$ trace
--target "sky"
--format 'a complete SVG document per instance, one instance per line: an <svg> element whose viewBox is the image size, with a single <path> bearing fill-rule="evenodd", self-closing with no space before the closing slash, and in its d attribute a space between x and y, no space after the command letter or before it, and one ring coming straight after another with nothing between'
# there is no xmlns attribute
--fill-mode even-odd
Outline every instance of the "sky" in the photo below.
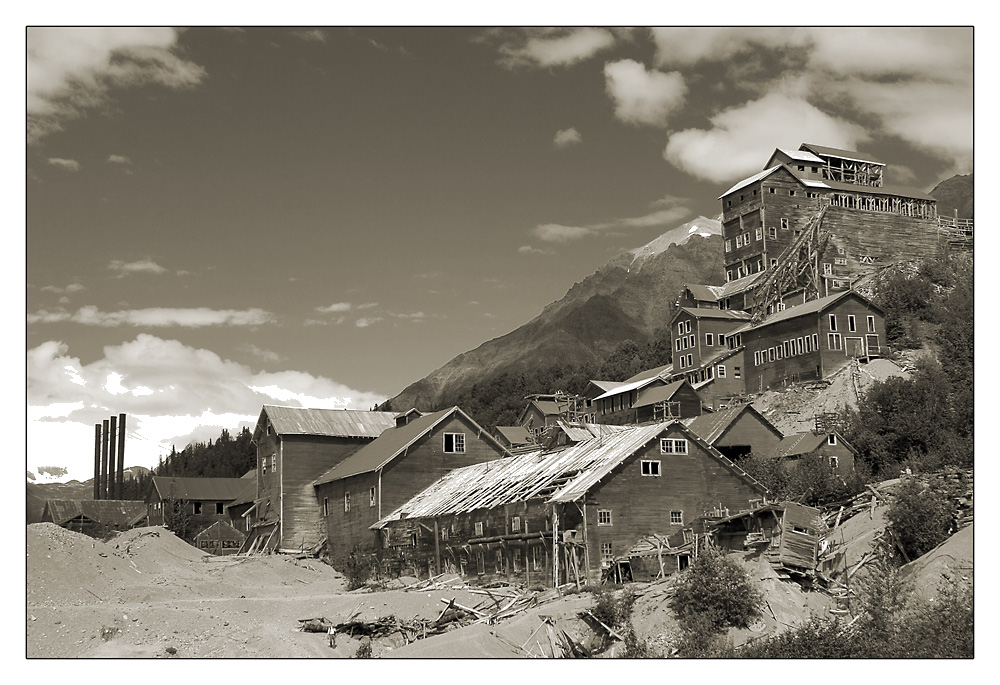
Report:
<svg viewBox="0 0 1000 685"><path fill-rule="evenodd" d="M25 259L27 468L58 466L80 481L92 476L94 423L127 413L126 465L153 466L161 455L255 422L262 404L369 409L460 354L525 323L608 260L698 216L718 217L720 194L737 181L761 170L775 147L796 148L804 142L867 152L887 163L886 182L929 190L946 177L973 172L973 45L971 28L594 28L316 27L266 28L31 28L26 32Z"/></svg>

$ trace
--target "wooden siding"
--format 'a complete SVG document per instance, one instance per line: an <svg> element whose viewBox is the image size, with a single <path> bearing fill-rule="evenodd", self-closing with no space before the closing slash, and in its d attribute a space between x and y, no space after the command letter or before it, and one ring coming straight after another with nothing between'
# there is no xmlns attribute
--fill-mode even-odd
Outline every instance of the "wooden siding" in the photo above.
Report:
<svg viewBox="0 0 1000 685"><path fill-rule="evenodd" d="M762 421L760 417L751 411L744 411L715 442L713 446L725 452L726 448L741 447L750 447L755 454L765 455L771 453L776 445L781 441L782 436Z"/></svg>
<svg viewBox="0 0 1000 685"><path fill-rule="evenodd" d="M405 455L398 456L382 470L381 479L377 473L362 474L318 486L314 489L321 507L324 498L328 498L330 512L325 522L331 559L334 566L341 568L352 552L373 553L379 548L378 534L368 529L383 515L396 509L445 474L458 467L494 460L504 455L492 442L481 439L478 430L461 416L453 415L409 447ZM466 452L460 454L444 453L443 433L465 433ZM344 492L351 492L351 512L344 512ZM369 490L376 487L376 507L369 506Z"/></svg>
<svg viewBox="0 0 1000 685"><path fill-rule="evenodd" d="M806 460L813 459L821 459L824 464L829 465L831 457L836 457L838 461L837 471L845 475L853 472L855 457L853 451L844 444L839 437L836 445L829 445L825 440L819 447L807 454L791 458L787 458L783 466L787 469L794 469Z"/></svg>

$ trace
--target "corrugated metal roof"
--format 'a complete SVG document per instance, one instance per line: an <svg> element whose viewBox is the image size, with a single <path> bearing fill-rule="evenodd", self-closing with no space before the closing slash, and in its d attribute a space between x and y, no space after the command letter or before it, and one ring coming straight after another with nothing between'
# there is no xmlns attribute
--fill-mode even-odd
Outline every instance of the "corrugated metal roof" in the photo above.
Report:
<svg viewBox="0 0 1000 685"><path fill-rule="evenodd" d="M614 468L673 425L744 479L762 492L766 489L682 424L675 421L641 426L627 426L615 433L550 452L540 451L456 469L443 477L371 527L376 529L405 518L427 518L490 508L541 497L548 502L567 502L579 499L611 472Z"/></svg>
<svg viewBox="0 0 1000 685"><path fill-rule="evenodd" d="M247 486L248 481L242 478L169 477L154 476L152 480L153 487L162 499L183 499L195 501L218 501L229 502L235 500Z"/></svg>
<svg viewBox="0 0 1000 685"><path fill-rule="evenodd" d="M507 440L512 444L525 444L531 442L531 436L524 426L496 426L495 430L501 434Z"/></svg>
<svg viewBox="0 0 1000 685"><path fill-rule="evenodd" d="M608 392L625 384L625 382L619 382L599 380L593 380L593 379L588 382L596 386L604 392Z"/></svg>
<svg viewBox="0 0 1000 685"><path fill-rule="evenodd" d="M740 310L725 310L705 308L697 308L681 307L677 313L684 312L696 318L726 319L733 320L747 320L751 317L747 312Z"/></svg>
<svg viewBox="0 0 1000 685"><path fill-rule="evenodd" d="M363 437L376 438L386 429L394 426L397 412L384 412L353 410L316 409L270 405L263 405L261 419L266 415L278 435L311 435L341 437ZM258 438L262 430L260 419L253 435Z"/></svg>
<svg viewBox="0 0 1000 685"><path fill-rule="evenodd" d="M719 200L736 191L752 184L765 178L785 165L779 164L762 171L737 183L717 198Z"/></svg>
<svg viewBox="0 0 1000 685"><path fill-rule="evenodd" d="M884 166L885 164L870 154L854 151L850 151L807 143L802 143L798 149L814 153L819 156L827 156L854 161L876 164Z"/></svg>
<svg viewBox="0 0 1000 685"><path fill-rule="evenodd" d="M580 442L609 435L614 432L618 432L629 429L625 426L587 423L572 423L560 420L556 423L565 433L571 442Z"/></svg>
<svg viewBox="0 0 1000 685"><path fill-rule="evenodd" d="M660 402L670 400L676 393L687 381L685 380L679 380L663 386L657 386L645 389L640 393L633 408L638 408L648 406Z"/></svg>
<svg viewBox="0 0 1000 685"><path fill-rule="evenodd" d="M792 150L781 148L776 148L776 150L783 153L792 159L799 161L805 161L817 163L826 163L823 159L812 153L807 150Z"/></svg>
<svg viewBox="0 0 1000 685"><path fill-rule="evenodd" d="M624 384L631 383L656 377L662 377L668 375L672 369L672 364L667 364L665 365L642 371L629 378L624 381Z"/></svg>
<svg viewBox="0 0 1000 685"><path fill-rule="evenodd" d="M599 400L640 389L662 379L657 375L629 383L626 383L595 398L593 401Z"/></svg>
<svg viewBox="0 0 1000 685"><path fill-rule="evenodd" d="M762 278L766 271L760 272L727 282L722 288L720 298L730 296L744 291L755 285L755 283L758 279Z"/></svg>
<svg viewBox="0 0 1000 685"><path fill-rule="evenodd" d="M143 517L146 513L146 505L143 501L125 500L61 500L51 499L44 502L43 519L61 525L82 515L91 520L101 524L122 528L129 526L137 519Z"/></svg>
<svg viewBox="0 0 1000 685"><path fill-rule="evenodd" d="M685 284L685 286L691 293L695 300L700 301L707 301L716 302L718 299L718 294L713 288L713 287L701 284Z"/></svg>
<svg viewBox="0 0 1000 685"><path fill-rule="evenodd" d="M501 454L510 454L498 441L485 431L467 414L457 406L435 412L410 420L407 424L384 431L376 440L364 446L345 460L322 475L314 481L314 486L328 482L378 470L383 467L442 421L454 414L459 414L478 432L480 438L495 445Z"/></svg>

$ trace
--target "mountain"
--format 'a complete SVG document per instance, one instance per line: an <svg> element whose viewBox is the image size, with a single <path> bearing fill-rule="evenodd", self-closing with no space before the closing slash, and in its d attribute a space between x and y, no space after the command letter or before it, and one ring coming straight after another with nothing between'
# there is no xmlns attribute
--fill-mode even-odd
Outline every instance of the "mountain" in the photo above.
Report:
<svg viewBox="0 0 1000 685"><path fill-rule="evenodd" d="M473 350L459 355L421 380L410 385L384 405L392 411L413 407L429 410L444 406L475 383L504 371L529 372L556 361L599 361L623 341L647 342L668 326L673 304L685 283L723 284L721 225L720 221L699 217L665 233L642 247L619 254L582 281L572 286L563 298L546 306L538 316L510 333L486 342Z"/></svg>
<svg viewBox="0 0 1000 685"><path fill-rule="evenodd" d="M937 210L940 217L954 217L956 209L959 218L974 218L974 174L957 175L938 184L929 194L937 200Z"/></svg>

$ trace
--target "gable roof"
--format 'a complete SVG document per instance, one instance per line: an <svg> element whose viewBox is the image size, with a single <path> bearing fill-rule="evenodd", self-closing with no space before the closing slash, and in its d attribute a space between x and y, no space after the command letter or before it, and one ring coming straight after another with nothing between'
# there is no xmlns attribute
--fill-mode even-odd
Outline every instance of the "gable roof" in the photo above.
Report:
<svg viewBox="0 0 1000 685"><path fill-rule="evenodd" d="M819 313L843 299L852 296L860 299L871 309L884 313L880 307L853 290L845 290L831 295L787 308L779 312L774 313L752 328L758 329L762 327L801 316Z"/></svg>
<svg viewBox="0 0 1000 685"><path fill-rule="evenodd" d="M681 389L684 384L688 382L685 378L665 385L649 387L645 388L639 395L632 408L638 408L669 400Z"/></svg>
<svg viewBox="0 0 1000 685"><path fill-rule="evenodd" d="M710 286L702 284L685 284L684 286L691 294L694 299L698 301L702 301L717 302L719 298L718 292L719 286Z"/></svg>
<svg viewBox="0 0 1000 685"><path fill-rule="evenodd" d="M798 150L811 152L818 156L826 156L881 165L884 166L885 164L870 154L817 145L808 143L803 143Z"/></svg>
<svg viewBox="0 0 1000 685"><path fill-rule="evenodd" d="M672 364L667 364L665 365L642 371L629 378L624 381L625 384L631 383L656 377L661 377L667 374L672 368Z"/></svg>
<svg viewBox="0 0 1000 685"><path fill-rule="evenodd" d="M50 520L57 525L61 525L81 515L97 523L121 528L132 525L136 520L144 517L147 512L146 505L143 501L127 500L63 500L51 499L45 501L43 519Z"/></svg>
<svg viewBox="0 0 1000 685"><path fill-rule="evenodd" d="M532 442L532 438L527 429L522 426L495 426L495 431L499 433L509 442L513 445L526 444Z"/></svg>
<svg viewBox="0 0 1000 685"><path fill-rule="evenodd" d="M314 486L381 469L441 423L454 415L459 415L479 433L478 437L491 443L504 455L509 454L508 450L491 435L480 427L471 417L458 407L454 407L427 414L411 420L404 425L392 428L383 432L378 438L364 446L339 464L327 471L313 482Z"/></svg>
<svg viewBox="0 0 1000 685"><path fill-rule="evenodd" d="M640 389L650 385L656 382L663 382L663 378L659 375L653 375L634 381L625 383L596 397L591 401L595 401ZM668 365L667 369L672 368Z"/></svg>
<svg viewBox="0 0 1000 685"><path fill-rule="evenodd" d="M807 432L789 435L777 444L771 452L771 456L782 457L799 457L812 452L825 444L830 433L820 433ZM832 432L837 438L838 444L841 444L853 453L854 449L842 439L838 433Z"/></svg>
<svg viewBox="0 0 1000 685"><path fill-rule="evenodd" d="M713 457L723 462L734 474L761 492L767 492L764 487L678 421L639 426L621 427L617 432L561 449L547 452L538 451L519 456L462 467L447 474L369 528L376 529L383 528L391 522L409 518L426 518L468 512L539 498L551 503L576 501L595 486L615 468L650 442L674 427L701 446Z"/></svg>
<svg viewBox="0 0 1000 685"><path fill-rule="evenodd" d="M610 391L622 386L626 382L620 382L600 380L595 380L591 379L589 382L602 391L602 393Z"/></svg>
<svg viewBox="0 0 1000 685"><path fill-rule="evenodd" d="M254 439L258 439L263 430L262 420L267 417L277 435L312 435L319 436L376 438L387 428L394 427L396 412L386 412L351 410L317 409L271 405L263 405L260 417L254 431Z"/></svg>
<svg viewBox="0 0 1000 685"><path fill-rule="evenodd" d="M167 477L161 476L152 476L152 489L163 499L182 499L196 501L218 501L229 502L235 500L243 491L247 487L248 479L240 478Z"/></svg>
<svg viewBox="0 0 1000 685"><path fill-rule="evenodd" d="M789 170L782 164L778 164L760 172L738 182L722 194L717 199L721 201L724 197L765 178L780 169Z"/></svg>
<svg viewBox="0 0 1000 685"><path fill-rule="evenodd" d="M798 150L794 150L782 148L776 148L774 153L772 153L771 159L773 160L775 156L775 153L780 152L792 159L799 161L818 163L826 163L823 159L819 157L815 154L807 150L800 149Z"/></svg>
<svg viewBox="0 0 1000 685"><path fill-rule="evenodd" d="M785 436L768 420L750 404L740 404L720 411L682 420L690 429L710 444L714 445L728 430L743 413L748 412L753 413L770 430L780 438Z"/></svg>
<svg viewBox="0 0 1000 685"><path fill-rule="evenodd" d="M750 314L741 310L730 310L707 308L699 308L681 307L671 320L671 323L677 319L683 312L697 319L702 319L704 318L713 319L734 320L745 321L750 319Z"/></svg>

